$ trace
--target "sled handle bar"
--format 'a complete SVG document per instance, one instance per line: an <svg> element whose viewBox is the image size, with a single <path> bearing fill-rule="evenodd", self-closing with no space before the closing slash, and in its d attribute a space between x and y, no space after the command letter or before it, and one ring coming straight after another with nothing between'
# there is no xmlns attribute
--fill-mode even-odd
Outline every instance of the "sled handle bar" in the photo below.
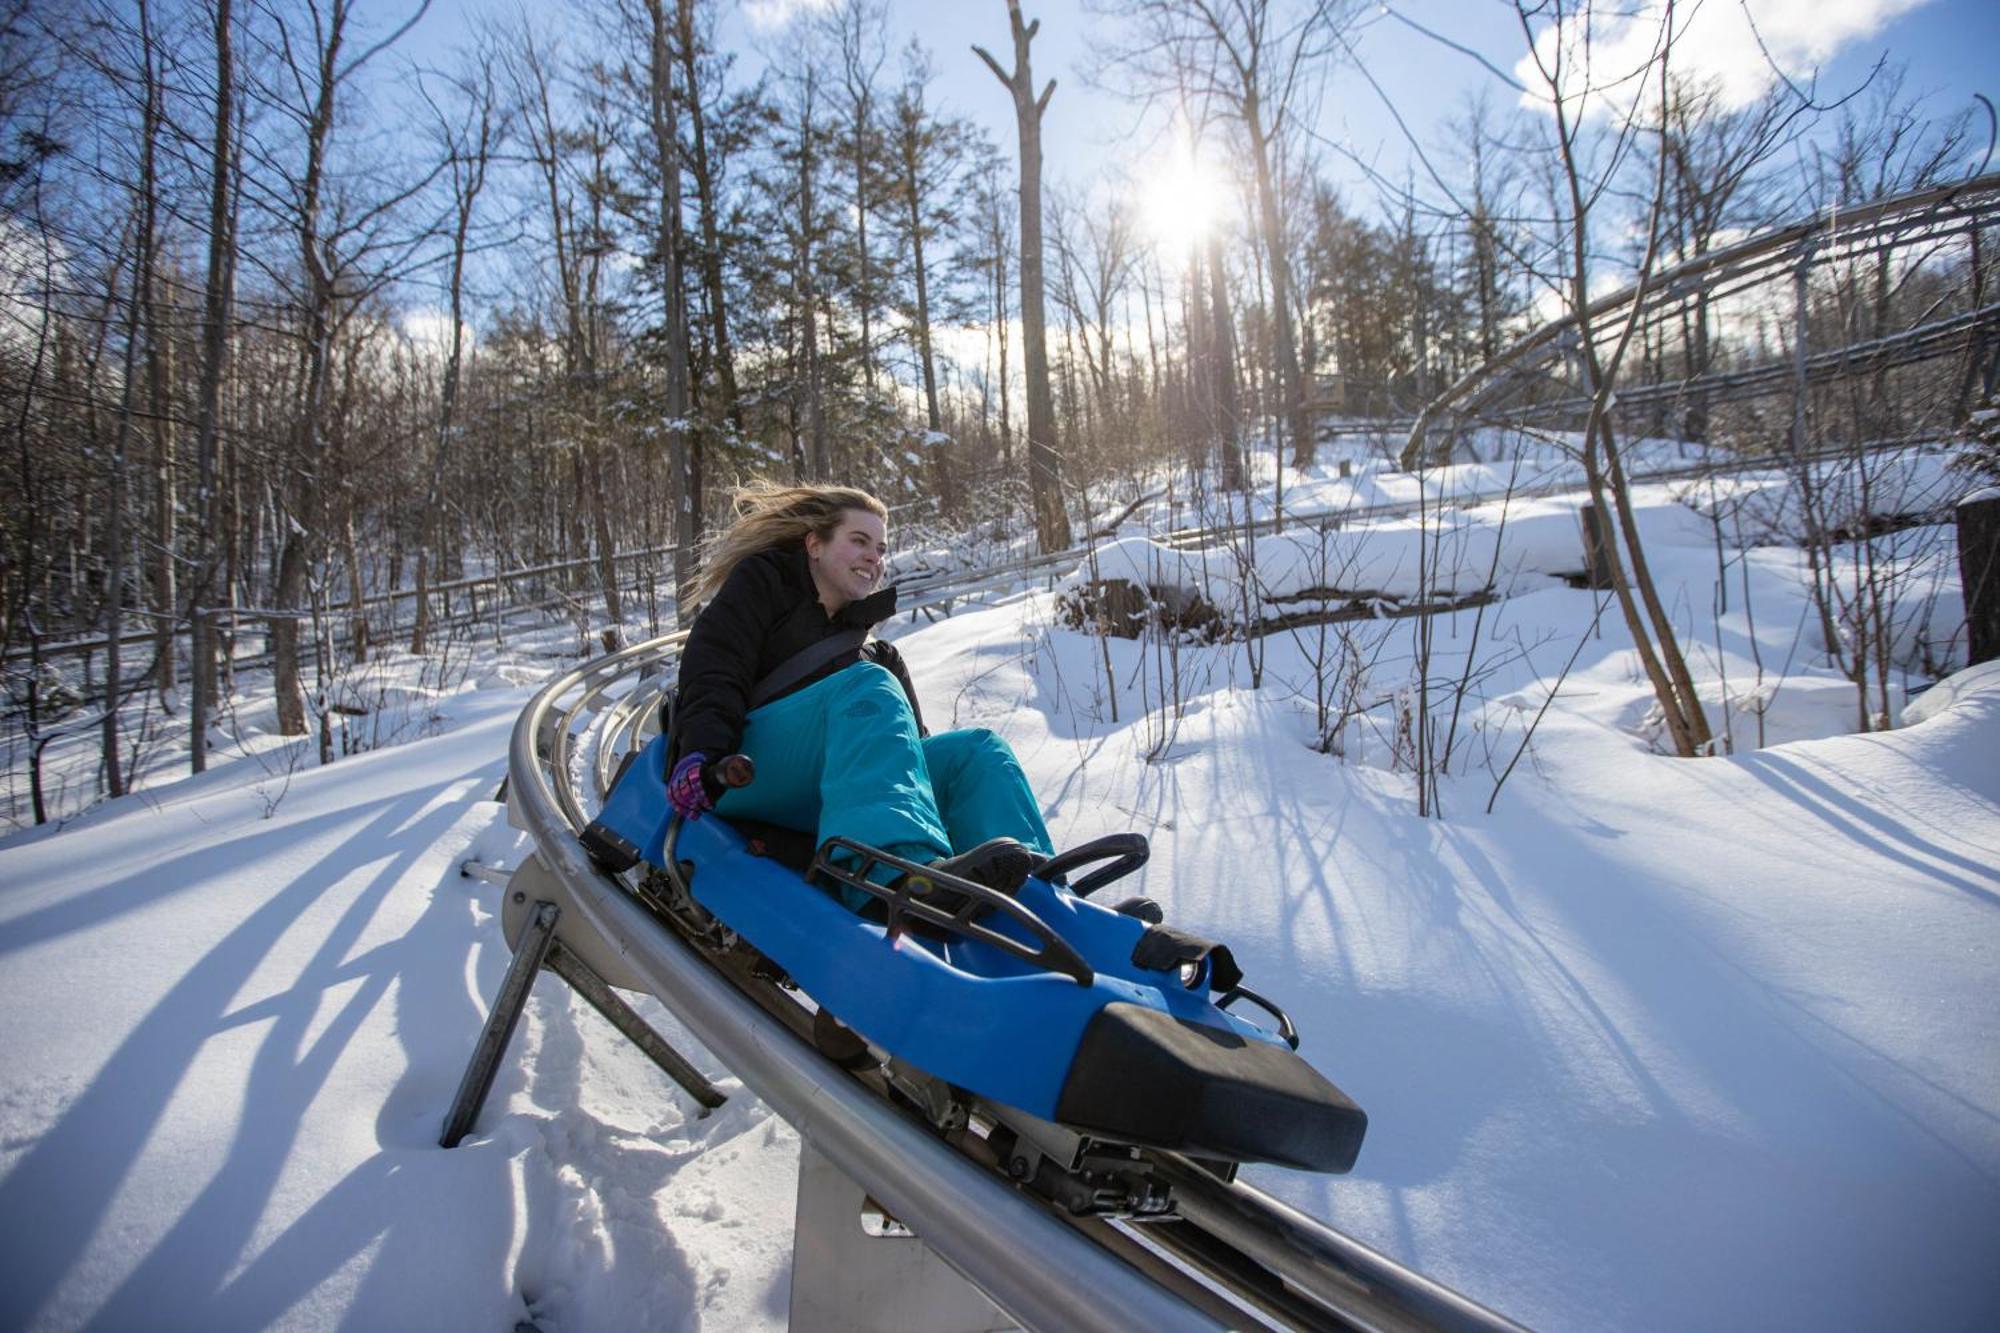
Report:
<svg viewBox="0 0 2000 1333"><path fill-rule="evenodd" d="M1033 911L1005 893L961 877L919 864L838 835L821 844L810 874L866 892L886 905L888 930L893 937L908 918L984 943L1045 970L1067 976L1086 988L1094 984L1095 972L1080 954ZM995 911L1011 918L1040 940L1039 947L1028 945L981 923L976 917ZM956 909L945 909L926 899L942 887L963 895ZM877 884L867 876L879 865L902 871L893 885ZM850 854L851 865L836 864L828 854L839 850Z"/></svg>
<svg viewBox="0 0 2000 1333"><path fill-rule="evenodd" d="M1278 1035L1295 1052L1300 1044L1300 1038L1295 1026L1287 1014L1274 1003L1255 992L1238 984L1214 1001L1216 1008L1226 1010L1237 999L1247 1000L1277 1020L1279 1025Z"/></svg>
<svg viewBox="0 0 2000 1333"><path fill-rule="evenodd" d="M1035 877L1051 883L1058 877L1081 866L1101 861L1110 861L1067 887L1076 897L1088 897L1092 892L1140 867L1149 857L1149 845L1144 835L1136 832L1125 832L1106 835L1053 856L1031 871Z"/></svg>

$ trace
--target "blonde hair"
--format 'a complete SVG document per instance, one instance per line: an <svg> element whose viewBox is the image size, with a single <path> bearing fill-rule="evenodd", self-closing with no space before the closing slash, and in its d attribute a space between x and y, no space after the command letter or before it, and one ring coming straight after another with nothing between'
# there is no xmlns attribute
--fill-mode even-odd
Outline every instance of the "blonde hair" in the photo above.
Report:
<svg viewBox="0 0 2000 1333"><path fill-rule="evenodd" d="M696 605L708 602L745 557L800 541L809 533L828 540L839 526L846 511L867 511L886 521L889 513L883 503L871 494L855 488L836 486L783 486L766 482L753 482L731 491L732 523L705 543L703 565L694 596Z"/></svg>

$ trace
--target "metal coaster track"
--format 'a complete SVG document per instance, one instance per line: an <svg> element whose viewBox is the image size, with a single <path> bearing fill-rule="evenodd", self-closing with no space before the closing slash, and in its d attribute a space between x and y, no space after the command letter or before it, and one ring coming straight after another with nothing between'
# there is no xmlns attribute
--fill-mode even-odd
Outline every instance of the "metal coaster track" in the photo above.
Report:
<svg viewBox="0 0 2000 1333"><path fill-rule="evenodd" d="M1813 269L1856 262L1895 250L1936 247L1991 227L2000 219L2000 173L1990 173L1859 205L1827 210L1694 257L1591 302L1583 314L1600 339L1620 321L1635 315L1642 322L1658 321L1699 301L1712 304L1777 282L1794 283L1802 293ZM1786 357L1751 366L1721 367L1681 380L1616 385L1617 404L1625 410L1693 396L1712 402L1752 397L1991 346L2000 335L2000 307L1989 304L1879 338L1808 355L1799 347ZM1422 407L1400 455L1403 468L1415 468L1429 451L1430 427L1443 421L1490 420L1505 422L1580 420L1590 402L1564 368L1580 346L1579 318L1572 312L1542 324L1460 378ZM1511 392L1519 388L1540 389L1555 384L1558 400L1538 402Z"/></svg>

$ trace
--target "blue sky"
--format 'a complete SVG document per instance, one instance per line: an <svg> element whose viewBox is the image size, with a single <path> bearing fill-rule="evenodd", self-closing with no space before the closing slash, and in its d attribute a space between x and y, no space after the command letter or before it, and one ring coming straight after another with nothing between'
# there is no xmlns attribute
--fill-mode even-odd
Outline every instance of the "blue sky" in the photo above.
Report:
<svg viewBox="0 0 2000 1333"><path fill-rule="evenodd" d="M1701 0L1681 0L1681 21L1708 34L1689 54L1740 80L1758 78L1764 65L1741 19L1747 3L1766 42L1798 76L1817 66L1822 95L1852 89L1882 56L1909 66L1908 90L1930 93L1936 114L1973 105L1974 92L2000 99L2000 0ZM1527 51L1511 5L1501 0L1396 0L1392 7L1364 2L1352 38L1355 55L1430 151L1444 146L1447 122L1462 114L1465 99L1482 86L1503 109L1518 95L1477 61L1421 34L1386 9L1473 49L1502 71L1514 71ZM1037 80L1058 79L1044 125L1047 181L1085 191L1122 175L1142 190L1167 150L1160 137L1137 129L1137 108L1088 82L1091 55L1109 39L1114 24L1076 0L1026 0L1026 14L1043 22L1034 50ZM1009 96L969 49L977 41L1007 65L1011 48L1004 0L891 0L892 47L916 34L935 54L934 100L982 123L1011 156L1015 132ZM1396 178L1408 170L1409 150L1383 100L1355 67L1332 71L1318 130ZM822 0L746 0L726 5L723 41L740 52L739 70L758 67L757 47ZM404 54L435 62L462 36L466 14L508 12L513 0L436 0ZM1327 163L1359 206L1372 195L1359 172L1331 154ZM1626 8L1660 0L1627 0Z"/></svg>

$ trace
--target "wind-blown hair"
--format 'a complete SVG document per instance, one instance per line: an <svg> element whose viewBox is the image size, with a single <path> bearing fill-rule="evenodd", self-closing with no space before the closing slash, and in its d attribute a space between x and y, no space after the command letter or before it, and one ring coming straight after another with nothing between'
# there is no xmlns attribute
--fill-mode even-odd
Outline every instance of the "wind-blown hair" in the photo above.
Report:
<svg viewBox="0 0 2000 1333"><path fill-rule="evenodd" d="M888 511L881 501L861 489L837 486L784 486L763 482L754 482L732 491L733 522L706 543L702 569L693 598L697 605L706 603L720 588L740 561L759 552L801 541L809 532L828 540L839 527L844 513L855 510L867 511L887 521Z"/></svg>

